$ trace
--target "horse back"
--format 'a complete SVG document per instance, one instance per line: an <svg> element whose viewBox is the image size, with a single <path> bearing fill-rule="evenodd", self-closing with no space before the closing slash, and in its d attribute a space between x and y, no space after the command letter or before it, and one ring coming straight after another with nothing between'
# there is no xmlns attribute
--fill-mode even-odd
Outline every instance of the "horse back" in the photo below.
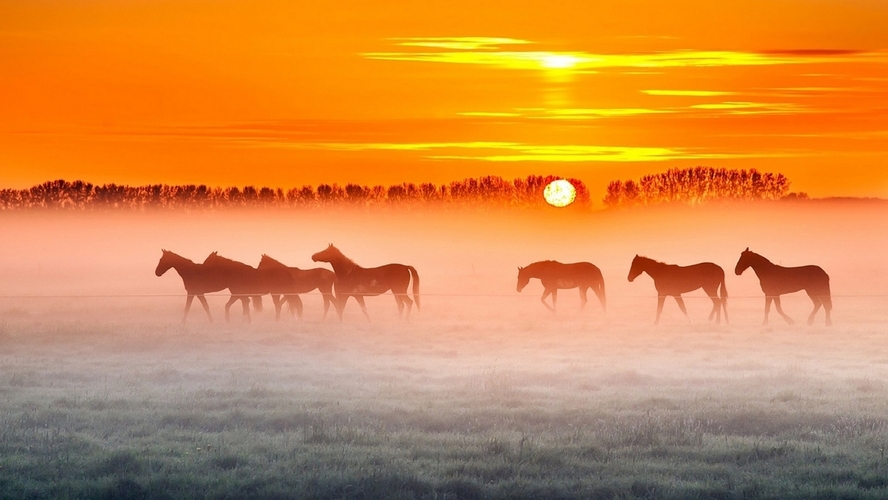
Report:
<svg viewBox="0 0 888 500"><path fill-rule="evenodd" d="M802 290L806 290L825 295L829 295L829 276L820 266L810 265L795 267L775 266L770 272L759 276L763 290L767 293L789 293Z"/></svg>
<svg viewBox="0 0 888 500"><path fill-rule="evenodd" d="M544 286L548 288L554 286L558 288L597 287L603 280L602 274L599 268L593 264L588 262L566 263L561 263L553 261L547 263L546 268L541 270L539 277Z"/></svg>

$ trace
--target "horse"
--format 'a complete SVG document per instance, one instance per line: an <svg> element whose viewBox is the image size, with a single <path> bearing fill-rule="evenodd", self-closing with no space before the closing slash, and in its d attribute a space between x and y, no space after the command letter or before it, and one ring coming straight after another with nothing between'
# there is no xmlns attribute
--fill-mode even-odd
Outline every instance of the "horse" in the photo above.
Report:
<svg viewBox="0 0 888 500"><path fill-rule="evenodd" d="M557 261L548 260L533 263L525 267L518 267L517 291L521 292L527 285L532 277L539 279L545 288L540 300L546 308L555 313L558 289L565 289L578 288L581 301L581 310L585 307L587 300L587 291L590 287L598 298L604 311L606 312L606 303L605 288L602 273L598 267L588 262L582 262L565 264ZM550 294L553 298L551 307L545 300Z"/></svg>
<svg viewBox="0 0 888 500"><path fill-rule="evenodd" d="M288 266L263 253L257 269L273 284L269 289L276 309L276 320L280 319L281 307L285 299L289 305L291 313L295 310L298 319L302 319L303 303L298 294L305 293L318 289L322 294L324 306L324 319L326 319L330 304L336 304L333 288L336 280L335 273L325 268L302 269Z"/></svg>
<svg viewBox="0 0 888 500"><path fill-rule="evenodd" d="M210 322L214 321L204 294L221 291L228 287L228 282L225 276L214 270L167 250L162 250L162 254L155 271L156 276L160 277L171 268L175 269L182 279L187 295L182 322L185 323L194 298L197 297L204 309Z"/></svg>
<svg viewBox="0 0 888 500"><path fill-rule="evenodd" d="M727 302L728 295L725 284L725 274L723 269L716 264L709 262L700 263L689 266L682 266L667 264L645 257L636 255L632 262L627 279L631 282L643 272L647 272L653 279L658 293L658 303L655 324L659 322L666 296L673 296L683 314L690 320L683 301L681 294L701 288L705 291L712 301L713 305L709 317L709 322L716 316L717 324L721 324L721 311L724 310L725 322L728 323ZM717 294L720 287L721 295Z"/></svg>
<svg viewBox="0 0 888 500"><path fill-rule="evenodd" d="M231 297L225 305L225 313L226 321L230 321L230 306L241 299L243 308L243 315L246 322L251 322L249 304L251 298L254 308L257 312L262 311L261 295L268 293L268 286L257 269L244 263L236 261L220 256L214 250L205 260L203 264L206 268L218 273L231 293Z"/></svg>
<svg viewBox="0 0 888 500"><path fill-rule="evenodd" d="M312 260L330 263L336 276L336 292L338 304L337 311L341 322L346 302L350 297L354 297L368 321L370 320L364 301L364 296L376 296L391 290L394 295L398 308L400 318L406 305L407 309L408 320L414 300L418 311L420 310L419 277L416 269L412 266L394 263L372 268L365 268L358 265L352 260L347 257L337 248L331 244L327 248L312 255ZM412 276L413 301L408 297L407 290Z"/></svg>
<svg viewBox="0 0 888 500"><path fill-rule="evenodd" d="M759 279L761 288L765 295L765 309L763 325L767 325L772 300L779 314L790 324L795 323L782 309L779 295L805 290L815 307L808 317L808 325L812 325L816 314L823 305L826 316L826 325L831 326L831 313L832 305L829 280L829 276L820 266L810 265L798 267L784 267L774 264L764 257L751 251L747 248L742 253L735 267L735 273L740 276L747 268L751 267Z"/></svg>

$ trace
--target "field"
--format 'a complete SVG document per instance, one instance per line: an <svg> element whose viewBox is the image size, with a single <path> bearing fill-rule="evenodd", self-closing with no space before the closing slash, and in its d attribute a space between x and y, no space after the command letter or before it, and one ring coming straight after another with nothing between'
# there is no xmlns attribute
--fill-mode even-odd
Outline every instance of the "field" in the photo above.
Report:
<svg viewBox="0 0 888 500"><path fill-rule="evenodd" d="M888 493L888 298L888 270L881 260L887 236L870 230L885 227L888 207L876 202L815 203L688 209L650 209L623 213L506 215L424 214L240 214L5 214L1 235L9 243L0 270L0 498L884 498ZM415 264L422 277L422 311L399 321L392 296L369 298L370 324L351 303L342 322L322 319L320 295L305 295L306 319L275 322L267 309L243 324L238 311L231 323L221 322L224 295L209 297L217 322L211 325L198 307L181 325L182 289L178 275L153 276L162 246L199 260L211 250L254 264L263 252L302 268L316 266L305 257L331 241L367 267L393 261ZM754 274L734 275L733 264L746 245L786 265L820 264L831 274L835 301L834 327L803 325L811 303L802 293L785 297L784 307L798 322L790 327L773 312L770 327L761 326L763 302ZM692 324L668 300L661 325L653 326L655 299L649 277L626 283L629 261L636 252L681 265L711 259L728 271L730 326L706 323L710 303L699 291L686 296ZM556 316L538 304L541 288L536 280L521 294L515 292L515 267L546 258L593 261L603 269L609 292L607 315L593 299L582 312L575 291L561 292Z"/></svg>

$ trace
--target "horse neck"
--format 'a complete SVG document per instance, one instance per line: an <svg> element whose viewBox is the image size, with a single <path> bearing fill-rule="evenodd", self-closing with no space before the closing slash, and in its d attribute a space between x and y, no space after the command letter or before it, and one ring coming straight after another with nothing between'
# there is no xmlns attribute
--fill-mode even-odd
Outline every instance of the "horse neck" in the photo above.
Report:
<svg viewBox="0 0 888 500"><path fill-rule="evenodd" d="M753 258L750 259L749 267L751 267L754 271L758 272L759 270L772 268L777 266L763 256L753 253Z"/></svg>
<svg viewBox="0 0 888 500"><path fill-rule="evenodd" d="M200 268L201 265L194 262L186 258L173 254L174 258L171 266L182 277L193 274L193 272Z"/></svg>
<svg viewBox="0 0 888 500"><path fill-rule="evenodd" d="M661 271L668 265L663 263L656 261L652 259L642 259L643 264L639 267L641 267L642 272L647 272L651 277L655 277L661 274Z"/></svg>
<svg viewBox="0 0 888 500"><path fill-rule="evenodd" d="M347 275L351 273L355 268L359 267L355 262L348 258L343 255L340 255L333 259L331 259L330 263L334 270L338 274Z"/></svg>
<svg viewBox="0 0 888 500"><path fill-rule="evenodd" d="M544 271L544 269L549 267L546 262L537 262L529 265L524 268L526 273L529 278L539 278Z"/></svg>

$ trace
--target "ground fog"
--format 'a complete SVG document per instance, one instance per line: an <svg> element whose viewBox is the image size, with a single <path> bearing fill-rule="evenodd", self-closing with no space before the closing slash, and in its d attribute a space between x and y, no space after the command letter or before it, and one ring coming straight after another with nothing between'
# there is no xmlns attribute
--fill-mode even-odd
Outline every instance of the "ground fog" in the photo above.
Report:
<svg viewBox="0 0 888 500"><path fill-rule="evenodd" d="M888 284L888 266L882 261L888 206L875 202L820 201L581 213L571 211L509 212L442 211L183 213L24 213L0 215L4 248L0 273L0 498L82 497L101 498L518 498L880 498L888 494ZM364 267L396 262L415 265L421 277L422 310L402 321L390 295L366 299L373 322L367 322L352 302L341 321L323 320L320 294L305 294L305 319L275 322L269 303L246 324L234 309L231 323L223 322L224 293L208 297L217 322L210 324L198 306L182 325L183 289L174 270L158 278L153 273L163 247L200 262L211 250L256 266L262 252L301 268L320 266L309 257L331 242ZM736 277L733 266L746 246L785 266L819 264L830 274L835 306L834 327L803 325L812 305L803 293L784 297L784 308L798 323L788 326L778 315L762 327L764 301L752 270ZM727 271L730 325L707 323L710 302L700 290L686 295L691 323L668 300L660 326L653 326L656 299L651 278L625 279L635 254L683 265L712 260ZM576 290L561 291L555 316L538 303L542 288L535 280L520 294L515 290L517 267L542 259L593 262L602 269L609 297L606 314L593 298L582 312Z"/></svg>

